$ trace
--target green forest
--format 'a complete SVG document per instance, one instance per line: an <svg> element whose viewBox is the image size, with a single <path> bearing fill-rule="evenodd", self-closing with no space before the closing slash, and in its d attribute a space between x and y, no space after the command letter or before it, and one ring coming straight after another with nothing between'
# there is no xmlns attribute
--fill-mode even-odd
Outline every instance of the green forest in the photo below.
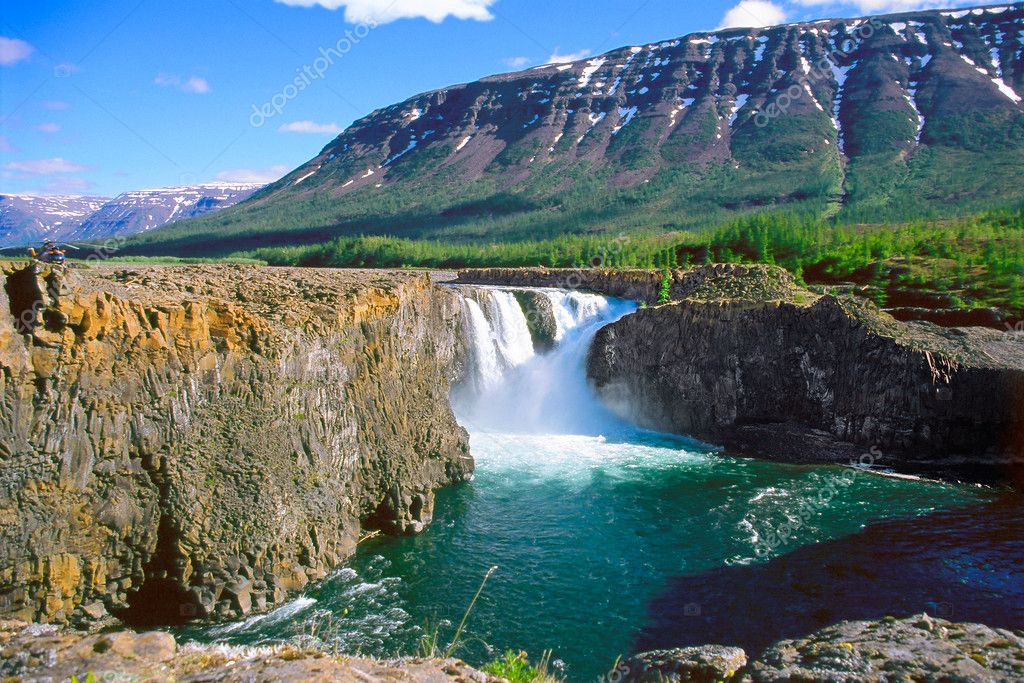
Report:
<svg viewBox="0 0 1024 683"><path fill-rule="evenodd" d="M715 262L779 264L793 274L798 281L813 284L851 283L867 287L869 295L884 306L890 298L913 293L928 294L935 305L959 308L998 306L1019 312L1024 310L1024 209L986 212L969 218L874 225L835 225L817 218L785 213L766 213L735 219L712 231L659 233L633 232L587 236L567 235L547 240L461 244L377 236L340 237L318 245L257 249L232 255L281 266L456 269L474 267L546 266L550 267L673 268Z"/></svg>

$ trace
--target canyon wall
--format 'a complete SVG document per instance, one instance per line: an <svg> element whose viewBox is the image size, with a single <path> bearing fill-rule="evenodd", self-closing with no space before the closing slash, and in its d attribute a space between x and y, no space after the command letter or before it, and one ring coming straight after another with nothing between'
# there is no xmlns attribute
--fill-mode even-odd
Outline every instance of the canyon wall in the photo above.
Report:
<svg viewBox="0 0 1024 683"><path fill-rule="evenodd" d="M447 400L449 381L460 369L459 309L454 295L422 274L296 270L230 266L160 267L100 267L71 271L60 281L8 266L0 309L0 614L31 621L83 624L115 615L131 623L167 624L199 617L229 618L268 608L335 568L353 552L363 529L414 534L431 521L434 488L467 479L473 470L466 432L457 425Z"/></svg>
<svg viewBox="0 0 1024 683"><path fill-rule="evenodd" d="M608 403L642 424L723 444L732 452L800 462L844 462L870 451L878 465L908 469L922 468L970 478L1019 479L1024 451L1024 337L983 328L942 328L926 323L901 323L882 313L867 301L847 297L817 296L796 286L782 270L765 266L710 266L676 273L674 291L690 290L691 296L669 305L645 308L600 331L589 355L588 371L600 394Z"/></svg>

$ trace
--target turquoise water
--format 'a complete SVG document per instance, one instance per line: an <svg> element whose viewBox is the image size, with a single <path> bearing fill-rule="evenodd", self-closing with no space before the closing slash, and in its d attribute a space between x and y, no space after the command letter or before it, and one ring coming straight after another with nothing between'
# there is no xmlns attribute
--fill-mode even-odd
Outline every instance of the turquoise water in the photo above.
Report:
<svg viewBox="0 0 1024 683"><path fill-rule="evenodd" d="M474 610L457 655L479 665L509 647L538 656L549 649L569 681L594 680L613 667L616 657L649 647L711 642L761 647L774 636L796 635L839 619L919 610L965 618L979 611L1005 626L1024 618L1024 583L1018 565L1023 552L1020 500L972 487L888 478L849 468L794 466L725 457L696 442L639 430L619 421L589 396L581 365L595 328L631 310L627 304L612 301L610 307L584 315L551 355L531 357L455 401L459 418L469 429L478 473L472 482L440 492L433 527L418 537L375 539L363 544L351 565L289 606L268 615L194 634L203 639L245 644L291 640L318 641L347 652L385 657L416 652L421 637L436 630L444 647L489 568L497 567Z"/></svg>

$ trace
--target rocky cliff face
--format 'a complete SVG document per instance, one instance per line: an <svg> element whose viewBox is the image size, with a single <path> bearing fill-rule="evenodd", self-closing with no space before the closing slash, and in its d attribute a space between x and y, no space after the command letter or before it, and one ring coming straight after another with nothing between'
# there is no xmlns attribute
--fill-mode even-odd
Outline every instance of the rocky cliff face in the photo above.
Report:
<svg viewBox="0 0 1024 683"><path fill-rule="evenodd" d="M587 370L607 402L648 425L726 445L733 451L787 460L845 462L871 449L878 464L893 467L937 466L969 476L1019 477L1024 457L1024 341L1020 336L981 328L942 329L927 323L900 324L871 305L851 298L818 297L795 286L781 269L761 266L710 266L676 274L676 290L694 292L686 299L669 305L644 309L600 331L591 350Z"/></svg>
<svg viewBox="0 0 1024 683"><path fill-rule="evenodd" d="M235 249L255 231L274 232L279 241L321 241L325 235L383 233L401 236L488 239L589 232L684 228L718 222L730 215L779 206L874 221L986 209L1022 197L1018 179L1024 171L1024 4L972 10L915 12L857 19L832 19L774 27L703 32L644 45L628 46L570 64L551 64L424 93L361 118L312 159L237 208L149 238L138 248L159 251Z"/></svg>
<svg viewBox="0 0 1024 683"><path fill-rule="evenodd" d="M474 469L465 432L456 423L447 402L448 384L458 361L457 307L453 297L424 275L283 270L222 266L197 267L99 268L72 271L62 282L38 278L32 272L8 270L0 307L0 612L30 621L83 623L111 613L131 622L171 623L197 617L232 617L269 607L338 566L354 549L363 528L413 534L431 521L434 488L466 479Z"/></svg>
<svg viewBox="0 0 1024 683"><path fill-rule="evenodd" d="M457 281L461 284L497 285L517 287L538 287L585 290L611 297L627 299L650 305L659 302L665 273L648 269L617 269L595 268L573 269L523 268L490 268L459 271ZM760 300L776 300L798 295L802 292L784 270L773 268L758 268L729 264L718 264L713 267L687 270L673 270L669 272L669 297L673 300L712 297L754 298Z"/></svg>

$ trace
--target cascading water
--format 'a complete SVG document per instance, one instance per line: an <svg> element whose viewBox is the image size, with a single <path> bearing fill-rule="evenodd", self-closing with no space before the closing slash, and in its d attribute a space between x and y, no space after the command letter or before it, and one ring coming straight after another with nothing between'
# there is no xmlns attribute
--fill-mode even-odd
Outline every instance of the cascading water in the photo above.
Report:
<svg viewBox="0 0 1024 683"><path fill-rule="evenodd" d="M467 313L474 376L470 382L453 393L453 405L460 419L474 432L500 432L542 434L571 434L597 436L626 428L595 397L587 382L585 370L586 356L597 330L637 309L633 303L581 292L528 290L546 297L550 303L554 320L556 347L548 354L536 354L526 315L512 292L496 289L478 288L462 296ZM481 298L487 303L488 316L477 302Z"/></svg>
<svg viewBox="0 0 1024 683"><path fill-rule="evenodd" d="M529 290L552 304L555 345L549 352L535 351L528 318L512 289L460 288L470 358L466 381L452 393L452 406L469 433L477 470L474 482L439 492L433 525L420 537L371 539L348 566L289 606L239 624L190 633L201 640L244 644L307 641L311 632L330 649L383 657L418 652L422 636L438 632L443 650L490 566L499 566L468 621L457 655L479 666L507 649L528 651L534 658L551 648L568 681L594 680L614 668L616 657L639 650L716 642L745 646L752 654L772 640L801 635L835 621L948 610L958 619L1007 626L1024 622L1024 584L1019 579L1020 545L994 541L1023 519L1019 505L994 504L986 492L966 487L857 475L849 485L837 484L845 470L833 467L802 467L718 456L699 443L637 429L617 419L596 399L586 379L585 356L598 329L635 309L632 303L576 292ZM823 491L831 491L827 505L819 504ZM982 584L985 590L967 591L964 586Z"/></svg>

